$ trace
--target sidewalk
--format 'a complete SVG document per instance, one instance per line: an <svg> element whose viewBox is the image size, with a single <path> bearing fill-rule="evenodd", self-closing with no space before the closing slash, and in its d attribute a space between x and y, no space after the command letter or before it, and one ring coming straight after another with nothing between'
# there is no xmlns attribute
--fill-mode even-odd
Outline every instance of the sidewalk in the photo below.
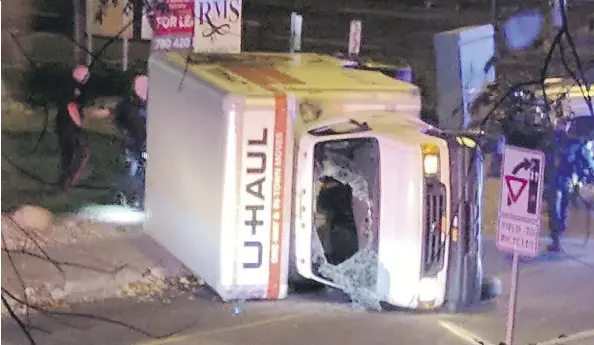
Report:
<svg viewBox="0 0 594 345"><path fill-rule="evenodd" d="M19 298L27 297L31 302L43 305L75 301L84 301L115 296L113 295L158 294L160 288L166 288L164 282L167 278L184 276L188 274L181 263L143 233L139 227L124 229L104 224L84 223L79 230L78 239L74 241L61 240L56 243L47 243L38 247L31 242L25 247L22 242L15 241L5 242L2 253L2 287ZM89 227L95 232L100 232L102 236L89 236ZM140 287L139 283L145 283L151 286ZM60 233L49 234L60 238ZM3 225L3 234L8 233ZM135 287L140 291L130 291ZM6 313L3 307L2 314Z"/></svg>

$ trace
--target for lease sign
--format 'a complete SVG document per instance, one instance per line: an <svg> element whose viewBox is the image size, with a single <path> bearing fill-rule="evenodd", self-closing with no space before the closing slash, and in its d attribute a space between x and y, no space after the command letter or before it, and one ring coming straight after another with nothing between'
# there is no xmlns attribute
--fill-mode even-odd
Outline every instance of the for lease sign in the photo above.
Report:
<svg viewBox="0 0 594 345"><path fill-rule="evenodd" d="M154 50L164 50L169 51L190 49L193 45L194 21L194 0L166 0L165 11L155 11L153 27L155 31L152 45Z"/></svg>
<svg viewBox="0 0 594 345"><path fill-rule="evenodd" d="M276 110L272 112L261 111L257 112L246 112L243 123L241 169L239 223L237 227L240 241L237 272L237 284L245 286L267 286L267 298L272 299L279 298L282 240L284 185L290 181L284 181L286 160L287 130L287 105L285 96L278 96L276 103Z"/></svg>

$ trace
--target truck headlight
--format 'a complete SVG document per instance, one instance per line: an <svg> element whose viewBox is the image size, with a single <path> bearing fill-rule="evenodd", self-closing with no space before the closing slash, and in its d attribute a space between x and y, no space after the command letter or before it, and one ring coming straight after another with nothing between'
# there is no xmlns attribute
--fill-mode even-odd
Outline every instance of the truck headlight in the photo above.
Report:
<svg viewBox="0 0 594 345"><path fill-rule="evenodd" d="M423 162L423 171L426 176L431 175L437 175L440 170L440 162L439 149L436 145L430 144L424 144L420 147L422 148Z"/></svg>
<svg viewBox="0 0 594 345"><path fill-rule="evenodd" d="M421 278L418 289L418 300L421 302L431 302L435 301L437 297L438 289L437 278Z"/></svg>

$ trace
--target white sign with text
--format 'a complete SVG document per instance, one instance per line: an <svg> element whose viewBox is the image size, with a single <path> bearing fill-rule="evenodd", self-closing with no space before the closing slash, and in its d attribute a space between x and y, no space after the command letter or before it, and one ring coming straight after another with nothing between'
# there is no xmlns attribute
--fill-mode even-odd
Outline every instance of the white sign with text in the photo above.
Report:
<svg viewBox="0 0 594 345"><path fill-rule="evenodd" d="M497 240L497 245L500 250L512 252L517 251L520 255L532 257L537 255L539 248L539 238L545 163L545 157L543 152L506 145L502 166L500 200L498 217Z"/></svg>
<svg viewBox="0 0 594 345"><path fill-rule="evenodd" d="M242 20L242 0L195 0L194 52L201 53L241 53Z"/></svg>

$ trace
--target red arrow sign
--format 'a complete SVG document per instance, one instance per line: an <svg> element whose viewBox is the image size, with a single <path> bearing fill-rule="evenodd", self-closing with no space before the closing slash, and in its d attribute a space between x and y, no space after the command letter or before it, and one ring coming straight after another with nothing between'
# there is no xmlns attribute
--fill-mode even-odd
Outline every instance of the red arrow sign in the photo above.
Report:
<svg viewBox="0 0 594 345"><path fill-rule="evenodd" d="M506 175L505 178L506 183L508 191L508 196L507 203L509 207L512 203L518 202L517 201L526 187L528 181L525 179L521 178L511 175ZM519 182L520 184L519 188L518 188L514 192L514 188L512 188L512 186L511 182Z"/></svg>

